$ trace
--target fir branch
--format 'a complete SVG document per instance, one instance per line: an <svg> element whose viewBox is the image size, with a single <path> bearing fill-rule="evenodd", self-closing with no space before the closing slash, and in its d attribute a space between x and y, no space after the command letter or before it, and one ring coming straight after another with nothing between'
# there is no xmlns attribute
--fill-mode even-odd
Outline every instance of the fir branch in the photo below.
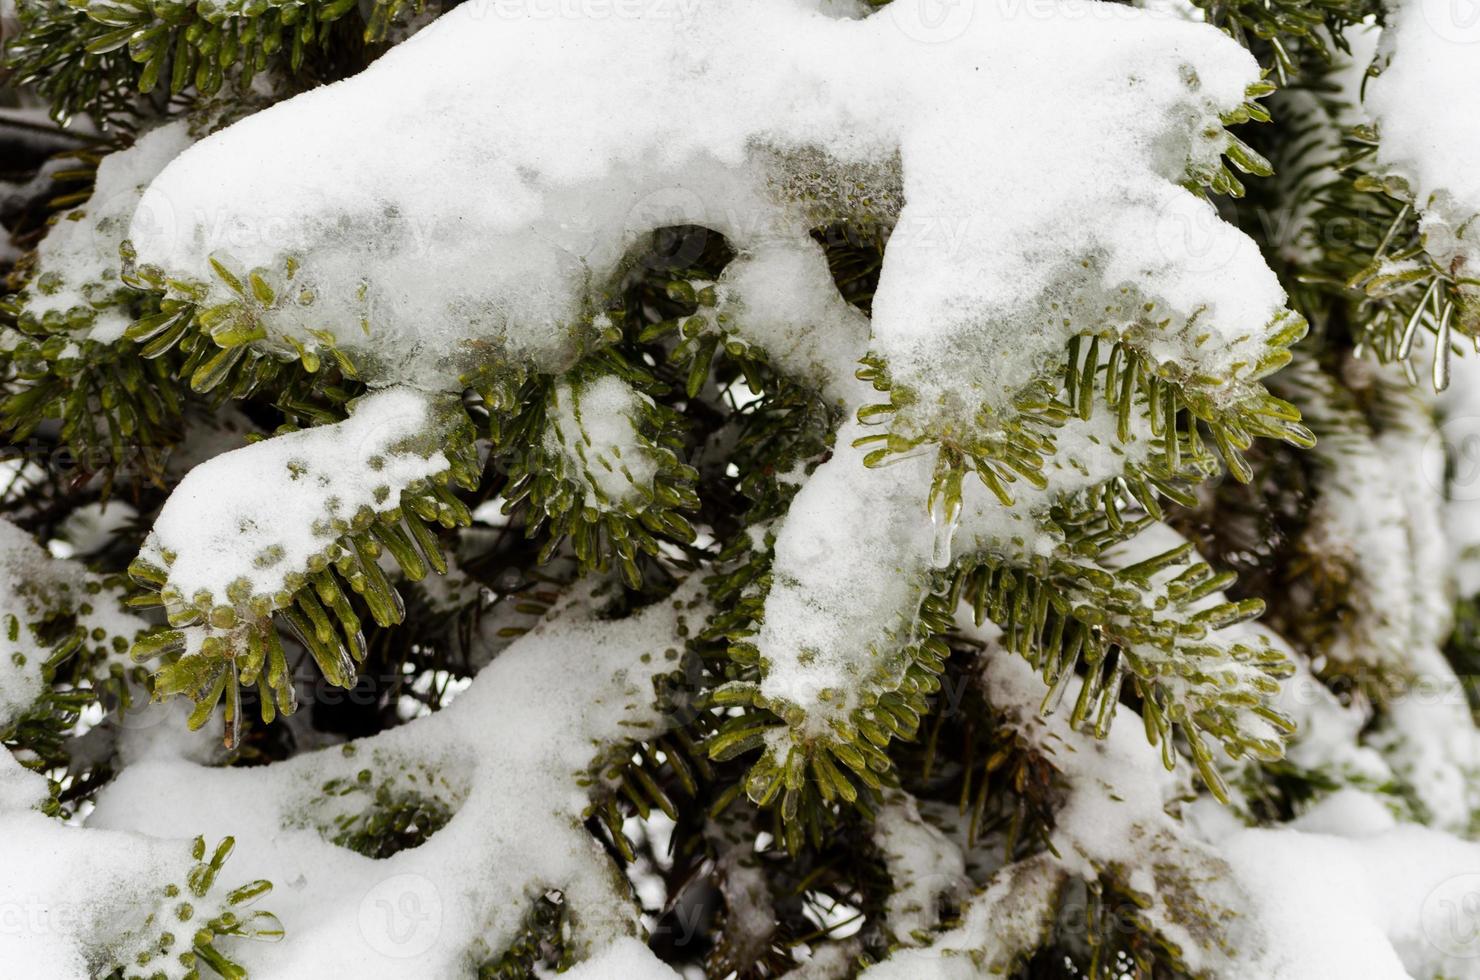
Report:
<svg viewBox="0 0 1480 980"><path fill-rule="evenodd" d="M350 596L358 596L377 625L384 627L402 622L405 604L379 565L380 555L388 552L408 580L417 582L431 570L443 573L447 568L434 527L465 527L472 518L453 487L476 488L480 473L471 425L459 406L443 417L435 437L429 439L450 463L430 480L418 480L398 490L397 505L377 511L366 506L353 515L327 514L319 530L332 538L300 568L284 570L281 592L254 594L246 578L236 579L222 597L203 591L187 597L169 579L173 555L167 549L142 553L130 566L130 573L147 591L141 602L163 606L170 624L136 643L132 655L137 662L166 658L153 680L156 700L185 693L198 705L189 718L192 729L202 727L219 701L224 703L227 745L236 745L242 721L240 687L257 687L263 721L297 710L293 680L274 619L278 617L312 658L328 684L351 688L366 651L359 612ZM271 566L282 556L258 555ZM386 500L394 488L385 487Z"/></svg>
<svg viewBox="0 0 1480 980"><path fill-rule="evenodd" d="M22 33L8 45L7 63L20 84L33 86L49 103L59 122L86 113L103 123L119 125L148 112L148 96L160 91L175 97L189 91L210 98L228 86L246 94L259 74L291 77L303 71L307 62L342 50L338 21L351 21L366 44L385 43L393 25L424 9L412 0L381 0L365 9L351 0L241 0L222 5L178 0L157 3L150 0L41 0L21 6Z"/></svg>

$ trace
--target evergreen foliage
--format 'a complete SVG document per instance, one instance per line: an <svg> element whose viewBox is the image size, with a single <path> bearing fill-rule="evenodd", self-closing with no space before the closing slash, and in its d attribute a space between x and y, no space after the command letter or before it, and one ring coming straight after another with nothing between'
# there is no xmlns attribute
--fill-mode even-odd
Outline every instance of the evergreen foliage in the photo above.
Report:
<svg viewBox="0 0 1480 980"><path fill-rule="evenodd" d="M1344 935L1309 936L1249 854L1268 840L1273 862L1315 831L1330 862L1419 868L1401 888L1374 872L1361 887L1410 899L1480 868L1480 728L1475 724L1480 523L1470 516L1480 305L1472 198L1419 177L1363 103L1403 50L1375 44L1416 6L1357 0L1194 0L1185 34L1261 76L1218 106L1189 49L1176 55L1184 98L1142 166L1241 243L1285 299L1266 321L1224 325L1207 302L1115 270L1115 254L1034 255L1057 279L1026 303L1040 338L984 336L982 323L1022 327L1000 308L914 338L927 362L872 329L907 233L909 155L859 164L811 147L748 146L760 222L798 226L755 237L742 216L642 215L609 268L581 255L582 304L543 349L448 299L467 335L407 332L370 276L293 252L262 266L202 247L192 274L149 251L149 203L183 160L296 104L329 99L424 47L402 43L445 18L523 20L500 9L389 0L19 0L5 51L0 138L17 149L3 170L0 431L9 443L0 508L0 837L84 855L35 887L89 909L70 933L17 946L17 962L120 979L321 975L337 954L366 976L607 976L1161 978L1288 976L1343 950ZM1418 940L1432 910L1405 908L1351 927L1377 976L1475 977L1480 949ZM918 0L809 3L826 17L907 18ZM441 931L413 950L390 921L406 904ZM406 215L389 199L363 202L393 253ZM1077 10L1146 26L1173 14L1093 4ZM552 242L584 213L530 219ZM463 187L470 217L507 204ZM403 260L430 281L444 275L423 253ZM558 179L529 170L530 201ZM270 892L279 914L246 908ZM1001 380L992 358L1025 370Z"/></svg>

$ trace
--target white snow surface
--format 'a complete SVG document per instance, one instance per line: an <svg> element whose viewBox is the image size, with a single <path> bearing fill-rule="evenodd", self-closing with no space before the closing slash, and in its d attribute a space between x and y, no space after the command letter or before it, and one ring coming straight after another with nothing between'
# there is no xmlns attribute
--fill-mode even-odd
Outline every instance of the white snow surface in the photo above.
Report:
<svg viewBox="0 0 1480 980"><path fill-rule="evenodd" d="M86 203L61 213L38 247L36 275L24 298L25 310L41 318L49 313L93 316L87 337L106 344L118 340L131 321L126 312L116 306L114 294L122 287L120 245L139 229L150 228L159 234L171 234L175 217L158 197L142 208L139 202L148 185L172 159L192 143L185 120L172 122L145 133L129 149L108 155L99 163L93 194Z"/></svg>
<svg viewBox="0 0 1480 980"><path fill-rule="evenodd" d="M1453 277L1468 281L1462 288L1472 303L1480 302L1480 173L1474 162L1480 155L1480 126L1474 125L1480 107L1480 19L1471 5L1423 0L1401 0L1390 5L1379 51L1380 74L1367 84L1365 106L1379 129L1378 161L1385 171L1406 179L1420 213L1426 249Z"/></svg>
<svg viewBox="0 0 1480 980"><path fill-rule="evenodd" d="M124 841L178 837L184 827L213 839L234 834L238 844L222 875L234 883L264 876L277 885L258 905L279 915L291 939L275 945L256 943L236 946L256 974L276 980L351 975L368 980L449 980L475 976L477 958L503 949L521 927L531 901L551 888L561 891L571 915L587 978L673 976L638 941L638 916L619 873L580 821L592 791L579 783L602 754L627 739L656 737L669 723L654 705L653 677L675 669L681 623L694 630L707 613L696 601L698 583L693 579L672 597L622 620L601 620L584 594L565 600L545 622L504 650L453 704L435 714L346 747L331 747L253 770L206 768L160 742L103 791L87 826L115 831ZM378 861L334 845L322 833L314 801L325 781L370 769L379 777L426 766L460 784L442 793L456 811L450 822L420 846ZM37 949L56 945L50 937L32 937Z"/></svg>
<svg viewBox="0 0 1480 980"><path fill-rule="evenodd" d="M344 423L275 438L201 462L170 497L145 550L186 600L245 579L253 594L272 594L337 536L315 522L395 506L401 487L447 468L442 455L404 449L428 430L432 400L491 347L553 373L572 363L631 254L654 228L692 222L723 233L739 253L718 284L739 335L849 415L877 396L852 378L858 358L872 351L939 419L1001 405L1087 324L1139 340L1161 360L1213 375L1253 361L1286 299L1252 242L1179 182L1218 158L1218 115L1239 105L1259 70L1245 50L1203 23L1078 0L1034 6L975 4L946 30L915 0L867 17L853 4L711 0L665 7L670 17L543 17L515 0L471 0L390 51L363 74L257 113L192 147L177 124L104 161L97 198L42 243L40 270L63 269L58 290L27 300L33 313L97 304L87 285L115 279L122 222L142 261L209 285L211 303L236 301L209 261L279 286L256 313L275 347L332 337L377 387ZM650 688L702 616L696 584L628 619L603 621L579 595L499 655L448 709L355 745L310 752L265 768L219 770L158 729L124 732L127 767L101 794L84 832L32 814L45 788L0 752L0 851L25 906L49 916L44 929L0 930L0 961L25 976L85 977L156 882L179 879L190 835L238 837L225 881L270 877L289 941L237 949L261 977L457 978L515 934L532 897L559 888L575 915L579 980L676 975L645 949L627 888L580 820L591 790L579 780L610 745L664 728ZM1480 977L1480 949L1462 928L1480 890L1480 846L1399 822L1363 784L1398 773L1415 783L1441 826L1465 822L1480 745L1463 703L1398 705L1371 745L1356 745L1367 716L1326 693L1290 707L1305 729L1290 758L1338 771L1353 784L1309 804L1289 826L1252 830L1199 815L1182 778L1163 771L1127 708L1102 743L1036 714L1043 684L1019 658L991 648L981 682L1060 768L1069 789L1053 835L1058 855L1006 867L969 903L958 927L871 968L869 977L965 977L1030 945L1063 878L1121 866L1154 900L1146 916L1211 977ZM774 578L759 636L767 697L814 707L825 690L848 692L910 623L926 575L954 553L1008 540L1041 549L1035 519L1056 495L1104 481L1145 452L1145 431L1118 445L1103 414L1061 430L1048 494L1016 486L1017 504L1001 508L973 480L959 524L924 513L930 458L867 470L851 441L871 430L851 420L777 527ZM1425 93L1480 91L1480 58L1434 27L1429 3L1398 4L1384 48L1394 56L1367 99L1383 130L1383 164L1411 178L1436 257L1473 262L1464 222L1480 208L1479 134L1468 102ZM1412 452L1415 427L1350 460L1352 482L1390 477L1398 489L1378 501L1330 500L1332 541L1406 558L1366 584L1414 608L1389 634L1418 669L1459 684L1438 658L1446 568L1433 462ZM378 863L327 842L314 796L327 778L403 774L428 766L457 775L444 800L457 813L428 843ZM935 926L934 900L959 889L963 855L905 800L883 813L877 837L906 886L889 907L890 923L910 943ZM822 211L893 226L871 321L840 300L809 232ZM588 448L629 461L634 392L609 378L585 391ZM34 701L41 684L32 658L0 661L0 722ZM44 551L0 521L0 550L10 582L46 577ZM1235 958L1177 913L1189 880L1246 957ZM615 500L652 474L642 470L602 487ZM91 336L111 341L127 324L103 316ZM816 165L853 181L816 179Z"/></svg>
<svg viewBox="0 0 1480 980"><path fill-rule="evenodd" d="M704 0L671 17L546 17L516 0L464 3L348 81L315 90L242 120L179 156L148 189L141 207L175 214L174 224L132 229L140 260L211 285L217 302L235 298L210 270L209 257L280 282L290 258L312 303L282 298L262 318L272 335L314 344L309 329L328 330L378 381L432 383L469 364L472 341L490 342L550 370L567 362L627 252L655 227L692 222L723 233L743 256L781 242L799 249L816 220L817 160L846 173L896 174L903 197L874 304L873 342L905 384L993 402L1056 355L1076 324L1146 332L1157 355L1214 373L1251 358L1285 297L1249 238L1216 218L1211 205L1179 186L1189 168L1209 167L1224 144L1217 115L1238 106L1260 73L1244 49L1205 25L1078 0L1051 3L1029 18L999 5L976 5L960 31L927 44L917 35L933 22L910 0L863 20L829 17L811 3ZM893 190L878 176L873 186L826 185L840 216L871 213Z"/></svg>
<svg viewBox="0 0 1480 980"><path fill-rule="evenodd" d="M568 471L586 482L596 492L590 504L598 509L609 509L636 499L641 491L650 489L658 465L652 454L640 441L637 432L643 406L651 404L651 400L614 375L604 375L578 387L564 381L556 387L545 436L546 450L564 457Z"/></svg>
<svg viewBox="0 0 1480 980"><path fill-rule="evenodd" d="M19 720L35 703L45 689L43 666L52 654L51 646L41 642L37 631L54 618L75 616L75 625L90 634L89 648L98 650L105 673L109 664L128 664L126 644L121 651L111 644L115 637L129 644L148 624L121 606L119 589L107 587L79 563L54 557L21 528L0 518L0 731Z"/></svg>
<svg viewBox="0 0 1480 980"><path fill-rule="evenodd" d="M178 483L155 523L140 555L168 573L168 585L188 603L202 590L224 605L230 584L244 580L250 596L273 596L285 590L285 576L306 570L309 557L325 552L346 530L332 522L352 520L363 507L380 514L400 506L401 490L447 469L444 454L425 445L432 438L433 411L427 395L397 387L362 397L344 422L297 431L217 455L195 467Z"/></svg>

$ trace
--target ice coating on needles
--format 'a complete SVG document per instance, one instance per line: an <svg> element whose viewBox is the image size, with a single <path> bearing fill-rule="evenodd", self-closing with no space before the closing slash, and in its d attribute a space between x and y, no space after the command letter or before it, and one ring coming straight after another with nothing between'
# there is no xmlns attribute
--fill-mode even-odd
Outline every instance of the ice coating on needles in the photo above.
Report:
<svg viewBox="0 0 1480 980"><path fill-rule="evenodd" d="M1480 128L1475 125L1480 78L1480 59L1473 54L1480 41L1480 17L1466 4L1408 1L1394 4L1379 50L1376 74L1366 87L1365 106L1380 135L1378 161L1385 173L1403 179L1419 213L1426 251L1461 285L1459 291L1472 308L1480 306L1480 174L1474 162L1480 154ZM1461 315L1480 319L1480 309Z"/></svg>
<svg viewBox="0 0 1480 980"><path fill-rule="evenodd" d="M432 424L432 412L425 395L405 389L390 389L364 398L346 423L291 433L212 458L190 472L167 501L141 554L144 559L169 572L170 585L186 603L205 592L218 601L241 588L246 596L283 593L290 574L306 568L310 557L322 553L335 542L361 510L384 512L399 506L401 490L447 469L447 459L423 438Z"/></svg>
<svg viewBox="0 0 1480 980"><path fill-rule="evenodd" d="M894 16L836 20L799 3L753 4L713 0L673 18L544 18L502 1L467 5L392 51L356 79L309 93L252 116L183 153L147 191L144 208L168 205L175 224L133 229L140 262L209 285L211 304L237 299L208 263L213 256L239 277L256 269L275 294L260 316L271 341L317 342L311 331L327 331L376 380L444 384L489 345L553 371L569 361L589 334L589 320L631 247L655 227L689 223L720 231L742 255L775 241L805 243L820 206L895 224L874 309L873 345L909 383L942 395L963 387L975 399L995 400L1062 347L1072 321L1090 311L1119 331L1154 328L1157 355L1211 375L1245 361L1283 304L1283 294L1252 243L1179 182L1214 163L1225 142L1218 115L1239 105L1260 73L1245 50L1199 25L1151 16L1105 16L1100 5L1069 0L1041 19L981 6L962 35L927 45L902 32ZM876 186L822 195L797 160L872 173ZM905 206L889 212L896 159ZM603 84L591 87L580 65L602 64ZM539 78L538 98L508 83ZM292 152L243 152L270 144ZM300 266L288 288L288 260Z"/></svg>
<svg viewBox="0 0 1480 980"><path fill-rule="evenodd" d="M902 29L897 14L838 20L802 3L751 4L713 0L673 18L541 18L508 3L465 5L392 51L356 79L309 93L252 116L184 152L147 191L181 217L169 232L135 228L138 262L206 288L203 304L247 304L271 347L333 341L371 382L458 390L468 369L512 358L557 373L594 344L602 309L630 254L655 228L690 223L721 233L739 254L719 285L743 337L806 378L848 416L875 396L852 376L860 356L877 354L915 407L900 429L944 427L982 407L1002 411L1020 386L1062 359L1065 342L1088 326L1137 343L1158 370L1203 381L1211 397L1231 396L1285 317L1283 293L1252 242L1184 184L1212 170L1230 141L1219 117L1241 106L1260 70L1241 46L1200 25L1068 0L1041 19L982 6L960 35L929 45ZM850 422L777 531L775 580L758 638L771 695L806 706L830 690L834 711L848 710L878 646L908 626L932 565L950 559L951 530L933 527L923 505L930 467L916 462L870 472L850 443L865 430ZM1005 511L976 485L960 538L964 548L1035 538L1034 518L1063 493L1115 476L1145 448L1138 431L1120 446L1100 419L1064 430L1053 493L1021 490L1018 506ZM809 229L832 218L879 222L892 228L868 328L839 298ZM891 528L883 549L852 532L868 512ZM507 81L541 78L536 98ZM602 65L603 85L587 85L587 64ZM783 296L796 308L789 323L776 309ZM292 153L257 153L260 145L293 146ZM241 289L255 275L266 288Z"/></svg>
<svg viewBox="0 0 1480 980"><path fill-rule="evenodd" d="M89 323L88 339L106 343L116 341L131 322L119 303L121 257L118 249L132 229L153 228L158 234L170 234L173 218L169 213L138 209L141 196L154 177L192 141L184 121L175 121L144 134L128 149L107 156L98 164L95 188L88 202L62 213L37 249L38 277L26 296L26 312L39 318L60 317Z"/></svg>
<svg viewBox="0 0 1480 980"><path fill-rule="evenodd" d="M857 359L872 351L925 410L907 423L930 430L1006 404L1023 380L1041 375L1085 327L1132 339L1169 376L1240 377L1277 321L1284 298L1253 246L1182 182L1213 167L1225 138L1217 122L1258 76L1247 54L1209 29L1091 4L1063 4L1036 18L983 9L962 34L925 45L890 13L859 21L827 20L803 5L750 8L716 1L665 21L521 19L510 5L466 5L359 77L252 117L182 156L148 193L183 219L171 229L136 228L139 262L202 285L206 304L247 304L267 346L337 344L377 388L343 423L287 435L207 462L186 478L160 518L151 547L179 592L278 594L341 529L323 516L349 517L447 465L438 454L393 452L400 441L427 434L429 392L458 390L461 371L512 356L553 374L595 343L600 309L632 249L656 226L692 222L721 232L740 253L716 284L738 336L763 350L783 373L815 385L846 420L826 461L785 478L802 487L775 529L772 580L757 635L765 696L825 722L823 691L839 714L855 706L879 655L902 644L930 577L958 556L1003 551L1043 558L1058 543L1038 522L1059 497L1100 485L1145 458L1152 435L1138 415L1121 435L1105 411L1059 429L1046 491L1017 486L1011 506L970 482L961 515L926 513L930 447L885 469L865 466L855 410L875 397L852 377ZM602 745L667 724L646 688L691 631L661 603L614 623L557 610L550 624L505 650L457 706L358 747L471 775L449 804L461 812L436 838L388 866L421 875L448 895L445 939L411 968L358 948L355 901L373 894L368 861L335 850L293 804L303 786L360 767L329 750L247 773L159 760L133 767L104 793L94 824L168 835L181 820L153 809L160 796L190 798L188 818L201 827L244 834L242 861L290 884L280 906L299 938L259 957L285 976L343 967L345 947L365 956L364 975L468 971L467 943L507 941L533 888L566 888L576 907L618 909L597 922L577 976L666 974L634 938L637 916L579 821L590 787L556 776L585 769ZM1124 716L1103 748L1056 717L1040 727L1081 752L1059 828L1076 872L1146 856L1131 832L1149 827L1158 847L1173 839L1160 787L1171 782ZM588 476L615 503L651 477L630 422L648 396L606 376L581 389L556 378L551 449L589 463ZM893 226L871 322L841 300L809 229L830 217L861 217ZM919 833L906 805L880 823L901 863L956 872L945 840ZM1000 648L984 675L997 703L1036 710L1043 687L1025 662ZM888 914L903 933L933 929L937 883L920 882ZM983 903L962 926L967 951L1029 920ZM1204 653L1230 687L1255 689L1264 672ZM1106 805L1111 772L1136 792ZM920 954L972 976L978 962ZM905 958L891 975L925 975Z"/></svg>
<svg viewBox="0 0 1480 980"><path fill-rule="evenodd" d="M139 226L133 239L139 263L204 284L209 304L247 303L272 344L335 342L373 383L406 385L370 397L340 425L286 436L207 463L188 477L154 529L175 587L220 595L245 576L252 593L275 592L322 542L277 557L256 576L235 566L242 547L209 542L196 529L263 526L299 497L286 488L249 501L227 492L262 457L291 479L299 443L334 463L324 475L353 509L372 488L361 431L380 418L398 439L416 433L426 414L409 388L459 389L456 376L491 352L556 372L578 357L627 254L654 227L690 222L723 233L741 257L724 284L748 340L803 370L850 416L870 396L850 378L858 358L873 349L902 384L947 413L1002 403L1088 322L1138 337L1155 357L1213 376L1251 363L1284 298L1251 244L1180 182L1223 149L1218 115L1240 104L1258 69L1238 46L1201 27L1146 18L1074 20L1094 5L1069 5L1047 24L984 12L967 33L940 48L920 45L889 19L830 20L802 7L708 3L682 23L548 21L477 17L480 7L459 9L353 81L306 95L243 121L178 158L145 194L180 217L171 231ZM862 426L848 422L832 459L808 480L777 532L776 577L760 637L772 692L811 707L822 688L855 685L891 620L909 616L940 548L922 501L930 470L918 460L870 471L850 443ZM879 185L837 200L838 217L866 216L894 225L868 335L840 304L809 231L819 219L795 160L839 169L875 175ZM1034 516L1052 497L1022 492L1020 509L997 508L974 483L961 536L964 547L1032 535ZM1058 490L1106 479L1137 454L1136 439L1116 455L1104 417L1065 431L1063 462L1084 468ZM570 66L601 62L612 83L592 89ZM546 78L536 99L509 94L508 78ZM887 548L866 542L855 529L882 520L891 530ZM1060 113L1064 127L1049 132L1029 123L1044 108ZM800 297L793 323L774 312L778 296ZM1069 46L1071 67L1026 55ZM897 180L904 207L874 214ZM283 155L256 152L263 143L295 147Z"/></svg>

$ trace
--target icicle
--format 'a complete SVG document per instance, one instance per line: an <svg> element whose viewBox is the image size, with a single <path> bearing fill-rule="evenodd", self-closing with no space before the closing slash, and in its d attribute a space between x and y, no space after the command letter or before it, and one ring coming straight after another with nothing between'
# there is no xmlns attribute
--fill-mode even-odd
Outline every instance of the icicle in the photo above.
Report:
<svg viewBox="0 0 1480 980"><path fill-rule="evenodd" d="M1448 387L1450 378L1450 323L1455 307L1455 303L1450 303L1445 308L1439 322L1433 364L1433 383L1436 391L1443 391Z"/></svg>
<svg viewBox="0 0 1480 980"><path fill-rule="evenodd" d="M962 508L958 493L953 500L950 495L942 494L933 504L930 514L934 533L932 553L932 563L934 568L941 569L948 568L951 562L954 536L959 528Z"/></svg>
<svg viewBox="0 0 1480 980"><path fill-rule="evenodd" d="M1411 351L1414 338L1424 310L1439 283L1436 278L1430 285L1411 315L1407 322L1398 347L1397 356L1404 359L1408 357Z"/></svg>

